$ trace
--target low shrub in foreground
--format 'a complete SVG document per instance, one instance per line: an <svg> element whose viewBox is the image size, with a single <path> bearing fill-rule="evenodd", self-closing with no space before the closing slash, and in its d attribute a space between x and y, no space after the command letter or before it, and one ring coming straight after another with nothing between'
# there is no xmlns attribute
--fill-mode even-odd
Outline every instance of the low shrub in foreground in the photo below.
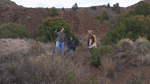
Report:
<svg viewBox="0 0 150 84"><path fill-rule="evenodd" d="M93 48L91 52L91 55L89 59L89 62L95 66L99 66L101 62L102 57L105 56L109 56L109 55L112 51L112 46L110 45L103 45L105 46L101 46L97 48Z"/></svg>

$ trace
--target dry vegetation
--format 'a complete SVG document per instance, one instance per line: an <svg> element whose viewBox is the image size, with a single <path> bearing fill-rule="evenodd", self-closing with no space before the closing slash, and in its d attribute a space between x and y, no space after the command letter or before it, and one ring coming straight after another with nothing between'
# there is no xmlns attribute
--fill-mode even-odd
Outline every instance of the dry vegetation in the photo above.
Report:
<svg viewBox="0 0 150 84"><path fill-rule="evenodd" d="M19 84L58 84L59 81L61 84L65 83L66 80L67 84L68 84L71 82L73 82L73 76L70 80L68 77L72 76L74 73L74 64L73 62L69 60L65 60L65 59L59 56L52 56L52 52L51 50L52 46L47 44L45 44L31 40L27 40L15 39L16 40L10 39L1 39L0 42L6 41L5 42L5 44L9 43L11 45L3 46L1 44L1 48L5 49L5 51L2 52L4 53L0 55L0 73L1 75L0 80L0 84L14 84L12 83ZM7 54L3 54L8 51L7 50L11 50L12 48L16 51L12 51ZM23 51L29 51L24 54L21 52L25 52ZM21 48L22 45L27 46ZM14 46L17 45L19 46Z"/></svg>
<svg viewBox="0 0 150 84"><path fill-rule="evenodd" d="M3 84L10 84L14 83L19 84L51 84L55 83L58 84L58 82L64 83L67 79L69 84L73 79L68 80L68 76L70 76L72 75L74 70L73 66L74 66L72 62L68 60L65 60L60 57L53 57L50 55L33 56L25 57L19 55L13 54L10 55L1 57L1 62L0 67L1 74L0 83ZM67 77L66 75L67 73Z"/></svg>
<svg viewBox="0 0 150 84"><path fill-rule="evenodd" d="M0 48L1 46L0 53L0 84L91 84L96 83L100 84L104 84L108 82L107 78L114 79L118 76L117 75L118 71L122 72L126 70L126 68L134 66L145 66L150 65L149 41L145 40L147 39L140 38L135 41L128 39L121 40L114 49L112 53L107 56L103 56L101 60L101 67L102 67L101 71L90 65L88 61L88 57L89 53L85 52L81 52L80 50L84 50L79 48L75 53L71 52L67 53L64 57L59 56L55 56L53 55L55 47L54 43L49 43L45 44L40 42L29 39L0 39ZM127 81L127 84L137 84L132 82L136 81L137 82L141 80L142 81L141 77L132 77L131 81ZM105 75L104 79L103 76L101 79L101 75ZM93 77L92 79L90 78L93 73ZM98 79L98 82L94 82L97 81Z"/></svg>
<svg viewBox="0 0 150 84"><path fill-rule="evenodd" d="M88 78L85 76L86 74L92 74L83 69L87 69L88 66L83 66L81 62L81 55L77 55L78 53L79 52L72 53L74 52L70 52L66 54L66 55L62 57L53 55L55 44L53 43L49 43L45 44L40 42L29 39L0 39L1 48L0 53L0 84L75 84L84 84L88 83L89 80L85 79ZM81 76L81 72L82 74L83 76ZM8 52L9 50L9 53L5 53ZM88 79L90 76L90 75L89 75Z"/></svg>
<svg viewBox="0 0 150 84"><path fill-rule="evenodd" d="M111 58L107 57L103 57L102 60L102 64L104 73L106 77L110 78L114 78L116 69L116 64L115 63Z"/></svg>

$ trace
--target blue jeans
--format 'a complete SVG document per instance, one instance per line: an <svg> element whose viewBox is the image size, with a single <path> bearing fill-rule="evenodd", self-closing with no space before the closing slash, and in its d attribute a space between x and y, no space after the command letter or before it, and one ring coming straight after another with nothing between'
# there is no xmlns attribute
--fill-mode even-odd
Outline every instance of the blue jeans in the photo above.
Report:
<svg viewBox="0 0 150 84"><path fill-rule="evenodd" d="M64 53L64 42L56 41L56 42L55 54L57 55L59 46L61 45L61 53L63 57Z"/></svg>

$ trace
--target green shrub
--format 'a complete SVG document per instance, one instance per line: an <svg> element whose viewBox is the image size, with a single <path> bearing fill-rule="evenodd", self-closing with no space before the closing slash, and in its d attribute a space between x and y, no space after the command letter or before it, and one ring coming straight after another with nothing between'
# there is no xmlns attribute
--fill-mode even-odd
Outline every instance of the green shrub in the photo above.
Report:
<svg viewBox="0 0 150 84"><path fill-rule="evenodd" d="M30 36L28 30L27 32L27 28L22 25L18 24L10 23L6 23L8 24L4 24L0 26L0 38L29 38Z"/></svg>
<svg viewBox="0 0 150 84"><path fill-rule="evenodd" d="M109 20L109 18L107 12L108 11L103 11L102 15L102 19L105 20Z"/></svg>
<svg viewBox="0 0 150 84"><path fill-rule="evenodd" d="M58 12L56 8L55 7L51 7L53 8L50 8L50 16L52 16L53 17L58 15Z"/></svg>
<svg viewBox="0 0 150 84"><path fill-rule="evenodd" d="M94 18L103 22L104 20L101 16L97 16Z"/></svg>
<svg viewBox="0 0 150 84"><path fill-rule="evenodd" d="M102 22L106 20L110 20L109 19L108 15L106 11L103 11L102 15L100 16L96 16L95 19L102 21Z"/></svg>
<svg viewBox="0 0 150 84"><path fill-rule="evenodd" d="M64 28L65 29L65 33L68 41L71 35L76 41L78 45L79 44L79 40L72 34L68 23L63 20L62 18L57 17L55 18L48 18L43 21L39 29L39 36L38 37L40 41L48 42L49 41L55 41L56 37L55 37L54 33L56 29L59 31L62 29L60 28Z"/></svg>
<svg viewBox="0 0 150 84"><path fill-rule="evenodd" d="M105 45L97 48L93 48L91 52L91 57L90 55L89 61L92 65L96 66L100 65L102 57L105 56L109 56L112 51L112 46L110 45Z"/></svg>
<svg viewBox="0 0 150 84"><path fill-rule="evenodd" d="M93 10L97 10L97 7L95 6L91 6L92 11Z"/></svg>
<svg viewBox="0 0 150 84"><path fill-rule="evenodd" d="M114 44L118 42L120 40L124 38L128 38L134 40L138 39L139 37L139 36L148 38L150 35L150 23L149 25L150 21L150 17L149 16L145 17L144 16L136 15L137 16L133 16L127 17L125 18L114 26L115 27L113 31L109 32L106 36L107 37L105 37L101 40L102 44Z"/></svg>

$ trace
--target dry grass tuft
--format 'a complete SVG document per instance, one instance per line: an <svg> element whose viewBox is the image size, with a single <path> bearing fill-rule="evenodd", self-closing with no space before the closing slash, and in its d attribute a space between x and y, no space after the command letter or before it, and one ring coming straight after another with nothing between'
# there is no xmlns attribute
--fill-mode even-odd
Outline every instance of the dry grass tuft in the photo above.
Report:
<svg viewBox="0 0 150 84"><path fill-rule="evenodd" d="M34 41L31 46L31 52L34 53L38 53L39 54L41 52L42 48L42 44L40 42L36 41Z"/></svg>
<svg viewBox="0 0 150 84"><path fill-rule="evenodd" d="M102 61L103 70L106 77L110 78L114 78L116 69L116 64L112 59L107 57L103 57L101 63Z"/></svg>

